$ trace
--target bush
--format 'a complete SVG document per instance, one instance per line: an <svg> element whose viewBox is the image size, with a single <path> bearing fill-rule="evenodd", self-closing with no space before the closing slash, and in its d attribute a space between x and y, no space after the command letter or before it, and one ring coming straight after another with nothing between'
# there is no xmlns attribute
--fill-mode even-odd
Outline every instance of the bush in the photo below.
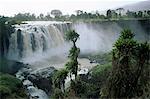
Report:
<svg viewBox="0 0 150 99"><path fill-rule="evenodd" d="M83 78L79 76L77 78L75 81L71 81L71 85L69 89L70 90L74 90L71 92L74 92L74 94L72 93L71 95L74 95L75 94L75 97L82 98L99 98L99 94L102 86L106 83L107 79L109 76L109 74L112 68L111 63L107 63L109 64L99 65L98 65L91 69L88 75L87 76L86 74L87 78ZM70 91L67 92L67 93L68 94ZM70 97L72 96L68 96Z"/></svg>
<svg viewBox="0 0 150 99"><path fill-rule="evenodd" d="M114 45L114 47L112 53L112 64L113 68L112 71L112 75L110 75L108 82L105 87L101 92L101 97L104 98L133 98L137 97L142 98L149 98L149 96L145 93L148 93L149 91L147 87L149 87L149 81L150 83L149 76L149 72L150 74L149 67L149 57L150 47L148 43L147 42L143 43L139 43L135 40L133 39L134 35L131 31L131 30L126 29L121 32L121 35ZM147 91L144 91L145 89L146 88ZM146 97L145 95L146 94Z"/></svg>
<svg viewBox="0 0 150 99"><path fill-rule="evenodd" d="M91 77L91 81L94 83L98 83L99 85L104 83L107 79L109 75L112 68L112 67L111 63L109 63L102 65L98 65L91 69L90 71Z"/></svg>
<svg viewBox="0 0 150 99"><path fill-rule="evenodd" d="M22 86L22 82L18 79L13 76L12 76L8 74L4 74L0 73L0 94L2 99L6 99L11 98L9 99L14 99L14 97L18 97L18 99L26 97L25 91Z"/></svg>
<svg viewBox="0 0 150 99"><path fill-rule="evenodd" d="M7 87L6 86L0 85L0 96L6 97L6 96L11 94L11 90Z"/></svg>
<svg viewBox="0 0 150 99"><path fill-rule="evenodd" d="M62 91L60 90L62 89L56 88L55 87L54 92L52 98L55 99L63 99L64 97L64 95Z"/></svg>
<svg viewBox="0 0 150 99"><path fill-rule="evenodd" d="M112 60L112 55L109 51L109 53L104 53L90 54L86 55L88 54L82 54L78 57L83 58L88 58L91 62L95 62L101 64L106 64L111 62Z"/></svg>

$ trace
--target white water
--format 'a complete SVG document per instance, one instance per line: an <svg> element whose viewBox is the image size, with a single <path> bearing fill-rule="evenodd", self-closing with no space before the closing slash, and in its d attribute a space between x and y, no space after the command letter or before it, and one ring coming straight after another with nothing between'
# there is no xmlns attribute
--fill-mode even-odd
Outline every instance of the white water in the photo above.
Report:
<svg viewBox="0 0 150 99"><path fill-rule="evenodd" d="M51 66L55 66L57 68L62 68L66 62L68 53L71 46L71 43L66 42L64 38L64 34L70 29L72 28L76 30L80 35L80 38L77 44L80 48L81 49L81 53L90 53L99 51L103 51L107 50L111 48L111 45L105 45L103 42L105 36L104 34L99 32L92 27L88 28L89 27L85 24L76 24L72 25L72 23L68 22L38 21L31 21L27 22L24 22L28 24L15 25L15 29L16 29L15 33L12 34L10 40L10 44L7 57L10 59L19 61L30 64L34 69L47 67ZM22 31L18 31L19 28Z"/></svg>
<svg viewBox="0 0 150 99"><path fill-rule="evenodd" d="M50 64L57 64L64 63L64 60L66 60L67 54L65 54L68 50L70 48L68 44L66 42L65 44L64 35L64 30L70 29L69 28L66 22L28 22L28 24L15 25L15 29L16 29L15 33L12 34L10 40L10 44L8 54L8 58L14 60L21 61L21 62L30 64L32 70L38 70L41 68L45 68L51 66ZM23 81L23 85L26 86L27 91L29 95L30 99L36 98L41 99L49 99L47 94L42 90L37 88L34 84L24 77L23 72L31 72L29 71L24 71L20 70L16 75L16 77Z"/></svg>
<svg viewBox="0 0 150 99"><path fill-rule="evenodd" d="M58 22L54 24L54 22L49 22L49 25L48 22L30 22L27 24L15 25L16 29L15 33L12 34L10 39L10 43L8 55L8 58L13 59L19 60L24 58L33 57L31 56L35 57L35 55L42 55L44 51L45 52L49 52L49 51L54 49L55 48L59 49L64 43L64 33L57 28L58 27L54 25L57 24L62 24L63 27L65 23L58 23ZM22 30L21 31L19 34L18 29ZM59 47L59 48L56 47L60 46Z"/></svg>
<svg viewBox="0 0 150 99"><path fill-rule="evenodd" d="M24 22L28 24L15 25L15 29L16 29L15 33L12 34L10 40L10 44L7 56L10 59L19 61L30 64L33 70L37 70L51 66L55 67L57 69L64 68L64 66L67 61L67 57L71 44L65 41L64 36L65 32L66 32L70 29L75 29L76 32L79 33L80 37L78 41L77 40L77 45L81 50L81 54L86 54L102 52L110 51L112 48L112 46L119 34L122 29L118 24L114 23L102 25L102 24L79 23L77 23L73 24L69 22L44 21L31 21L29 22ZM28 85L27 89L29 92L31 96L37 96L41 99L48 99L48 97L45 92L35 86L33 86L32 82L31 82L26 79L23 84ZM78 59L80 65L79 67L82 71L82 68L86 68L90 69L97 64L91 64L89 60L87 59ZM24 76L19 76L17 73L17 78L22 79L20 80L24 79ZM70 78L67 78L66 82L70 81ZM22 31L18 31L19 28Z"/></svg>
<svg viewBox="0 0 150 99"><path fill-rule="evenodd" d="M25 68L23 68L16 73L16 77L22 81L24 86L26 87L27 93L30 99L49 99L48 95L42 90L37 88L38 87L34 86L34 84L23 76L23 72L31 71L33 70L29 70Z"/></svg>
<svg viewBox="0 0 150 99"><path fill-rule="evenodd" d="M79 22L81 23L77 23L73 25L73 27L76 31L76 32L80 34L80 38L77 42L77 43L81 50L81 53L89 53L102 52L106 52L111 50L112 48L112 46L114 42L118 36L118 31L122 30L121 29L117 24L102 26L101 24L97 24L83 23Z"/></svg>

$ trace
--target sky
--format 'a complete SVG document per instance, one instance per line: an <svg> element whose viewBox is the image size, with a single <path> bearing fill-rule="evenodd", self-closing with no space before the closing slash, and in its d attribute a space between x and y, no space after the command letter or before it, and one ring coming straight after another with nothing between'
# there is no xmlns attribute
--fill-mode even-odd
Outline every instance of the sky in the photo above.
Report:
<svg viewBox="0 0 150 99"><path fill-rule="evenodd" d="M0 15L11 16L20 12L23 13L28 13L26 12L35 13L37 15L39 15L41 13L46 14L52 10L54 9L58 9L62 11L64 15L65 14L68 14L75 13L75 10L81 10L89 12L99 10L97 11L102 11L110 9L119 7L130 4L136 3L142 1L146 1L144 0L0 0Z"/></svg>

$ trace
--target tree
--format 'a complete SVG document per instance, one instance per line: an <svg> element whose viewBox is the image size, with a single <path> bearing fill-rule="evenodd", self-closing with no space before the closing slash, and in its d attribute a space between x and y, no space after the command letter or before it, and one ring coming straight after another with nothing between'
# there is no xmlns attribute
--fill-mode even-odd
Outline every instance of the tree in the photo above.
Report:
<svg viewBox="0 0 150 99"><path fill-rule="evenodd" d="M143 12L142 11L138 11L138 17L142 18L143 16Z"/></svg>
<svg viewBox="0 0 150 99"><path fill-rule="evenodd" d="M54 94L52 95L53 97L51 98L56 99L64 99L64 95L61 90L62 89L56 88L54 90Z"/></svg>
<svg viewBox="0 0 150 99"><path fill-rule="evenodd" d="M66 36L66 40L71 41L73 44L73 46L69 52L69 56L67 56L71 59L70 60L66 65L66 67L69 71L71 75L71 73L74 74L75 74L75 80L77 76L78 67L78 63L77 59L80 52L80 50L78 47L77 49L76 42L79 37L79 36L80 35L73 30L69 30L71 31L67 32L65 36Z"/></svg>
<svg viewBox="0 0 150 99"><path fill-rule="evenodd" d="M51 20L52 18L49 13L45 16L46 20Z"/></svg>
<svg viewBox="0 0 150 99"><path fill-rule="evenodd" d="M53 82L54 88L56 88L61 89L61 87L64 93L65 91L65 80L68 74L68 71L66 69L62 69L62 70L57 71L54 76L53 78Z"/></svg>
<svg viewBox="0 0 150 99"><path fill-rule="evenodd" d="M35 14L25 13L20 13L16 14L13 18L13 20L20 21L25 21L36 20L36 18Z"/></svg>
<svg viewBox="0 0 150 99"><path fill-rule="evenodd" d="M150 16L150 10L147 11L148 16Z"/></svg>
<svg viewBox="0 0 150 99"><path fill-rule="evenodd" d="M133 12L128 10L126 13L127 17L129 18L133 18L137 17L136 12Z"/></svg>
<svg viewBox="0 0 150 99"><path fill-rule="evenodd" d="M62 16L62 12L59 10L52 10L51 13L55 18L58 17Z"/></svg>
<svg viewBox="0 0 150 99"><path fill-rule="evenodd" d="M149 82L149 72L150 70L148 66L149 62L149 56L150 48L148 43L139 43L137 42L133 39L134 35L129 29L126 29L121 32L121 35L114 45L114 48L112 52L113 56L112 61L113 71L112 69L112 74L109 79L108 81L109 81L106 87L106 89L104 97L111 98L132 98L138 96L142 96L146 87L150 88ZM147 91L148 93L150 92L148 91ZM147 86L148 84L149 86ZM148 90L147 88L146 90ZM144 95L146 96L148 95ZM146 98L148 97L144 97Z"/></svg>
<svg viewBox="0 0 150 99"><path fill-rule="evenodd" d="M76 10L75 13L76 11L76 15L80 15L84 13L83 12L82 10Z"/></svg>
<svg viewBox="0 0 150 99"><path fill-rule="evenodd" d="M114 11L116 10L111 10L111 14L112 18L117 18L118 14Z"/></svg>
<svg viewBox="0 0 150 99"><path fill-rule="evenodd" d="M31 20L36 20L36 15L34 14L31 15Z"/></svg>
<svg viewBox="0 0 150 99"><path fill-rule="evenodd" d="M112 15L110 8L109 11L108 9L106 14L108 19L109 19L113 16Z"/></svg>
<svg viewBox="0 0 150 99"><path fill-rule="evenodd" d="M39 17L42 21L44 18L44 14L41 13L39 16Z"/></svg>
<svg viewBox="0 0 150 99"><path fill-rule="evenodd" d="M120 13L125 10L123 9L125 8L117 8L116 11L119 11L119 16L121 17L122 14Z"/></svg>

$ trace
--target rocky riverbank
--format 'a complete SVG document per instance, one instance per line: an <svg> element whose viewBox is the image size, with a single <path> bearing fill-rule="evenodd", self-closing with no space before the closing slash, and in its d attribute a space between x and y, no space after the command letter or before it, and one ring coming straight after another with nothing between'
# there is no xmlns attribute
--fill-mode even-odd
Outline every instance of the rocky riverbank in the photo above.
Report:
<svg viewBox="0 0 150 99"><path fill-rule="evenodd" d="M34 98L44 99L48 99L49 95L50 96L52 89L52 80L51 78L53 74L56 70L54 67L50 67L42 69L34 70L30 68L29 67L31 66L27 66L21 69L16 73L16 77L20 79L23 83L23 84L25 87L27 91L28 95L31 99Z"/></svg>

